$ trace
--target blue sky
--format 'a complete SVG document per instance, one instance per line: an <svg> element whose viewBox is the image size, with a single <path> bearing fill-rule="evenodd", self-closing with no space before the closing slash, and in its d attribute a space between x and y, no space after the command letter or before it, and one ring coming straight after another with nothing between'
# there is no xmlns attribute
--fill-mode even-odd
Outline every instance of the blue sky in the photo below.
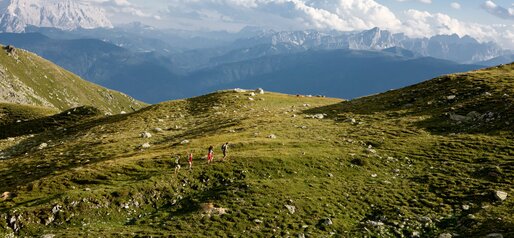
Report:
<svg viewBox="0 0 514 238"><path fill-rule="evenodd" d="M237 31L246 26L254 26L279 30L297 30L308 29L348 31L369 29L374 27L378 27L395 32L402 32L413 37L427 37L439 34L457 34L461 36L469 35L481 41L493 41L507 48L514 49L514 0L353 0L88 0L104 8L113 22L119 24L134 21L140 21L146 24L162 28L173 28L193 30L220 30Z"/></svg>

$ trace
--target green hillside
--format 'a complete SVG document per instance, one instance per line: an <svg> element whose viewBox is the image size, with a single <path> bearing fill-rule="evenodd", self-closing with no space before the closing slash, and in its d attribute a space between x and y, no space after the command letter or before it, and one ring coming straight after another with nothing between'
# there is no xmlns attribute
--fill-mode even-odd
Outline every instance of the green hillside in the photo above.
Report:
<svg viewBox="0 0 514 238"><path fill-rule="evenodd" d="M144 107L144 103L139 102L128 96L118 92L106 89L81 79L77 76L34 54L21 49L3 46L0 50L0 102L23 104L54 108L64 110L80 106L87 105L96 107L105 112L114 114L118 114L123 111L128 112Z"/></svg>
<svg viewBox="0 0 514 238"><path fill-rule="evenodd" d="M195 98L158 104L130 114L103 117L90 108L84 108L47 118L38 118L38 123L51 123L53 129L37 134L29 131L38 125L33 121L22 122L16 131L25 131L0 140L0 187L4 193L0 206L0 233L28 236L54 235L58 237L140 237L157 236L190 237L454 237L482 237L496 233L508 238L514 236L514 146L512 110L514 69L511 65L456 75L445 76L403 89L349 101L328 98L299 96L270 93L253 95L249 92L223 91ZM222 162L220 147L224 142L230 142L228 158ZM208 164L205 158L209 145L214 145L214 164ZM191 151L194 155L193 169L188 171L186 156ZM181 169L176 171L175 160L179 156ZM143 132L151 133L151 137L144 139Z"/></svg>

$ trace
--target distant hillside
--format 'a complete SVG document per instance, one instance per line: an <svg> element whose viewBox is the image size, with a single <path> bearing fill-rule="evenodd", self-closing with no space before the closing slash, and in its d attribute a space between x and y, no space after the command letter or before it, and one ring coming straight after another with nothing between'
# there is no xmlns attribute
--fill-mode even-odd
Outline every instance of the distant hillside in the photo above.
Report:
<svg viewBox="0 0 514 238"><path fill-rule="evenodd" d="M155 93L164 94L160 101L175 98L169 89L154 91L154 85L159 90L159 86L168 83L176 83L178 76L174 73L173 64L171 60L158 54L149 52L137 52L95 39L73 39L65 40L49 38L39 33L28 33L24 34L8 33L0 33L0 43L5 44L10 44L36 53L41 56L89 81L111 89L125 93L139 100L151 103L158 102L152 97Z"/></svg>
<svg viewBox="0 0 514 238"><path fill-rule="evenodd" d="M123 111L130 112L145 105L124 94L103 88L94 84L81 79L77 76L34 54L21 49L9 47L4 47L0 51L0 101L21 104L26 104L54 108L63 110L84 105L90 105L98 108L106 112L117 114Z"/></svg>
<svg viewBox="0 0 514 238"><path fill-rule="evenodd" d="M202 90L199 94L218 89L239 87L244 88L256 88L261 87L269 90L293 94L319 94L332 97L347 98L353 98L411 85L443 74L466 71L480 68L483 66L473 65L462 65L449 61L432 58L416 58L399 56L390 52L343 50L324 50L322 51L309 51L300 53L262 57L257 59L234 63L226 64L195 72L188 76L186 81L207 89Z"/></svg>
<svg viewBox="0 0 514 238"><path fill-rule="evenodd" d="M514 64L475 71L443 76L415 85L349 101L338 99L255 91L225 90L193 98L160 103L129 114L106 116L92 108L83 107L58 114L0 127L0 218L0 234L10 237L235 237L387 237L514 237L514 118ZM206 159L207 148L214 145L214 162L209 164ZM229 141L228 157L223 161L220 146ZM193 153L193 168L188 170L187 157Z"/></svg>

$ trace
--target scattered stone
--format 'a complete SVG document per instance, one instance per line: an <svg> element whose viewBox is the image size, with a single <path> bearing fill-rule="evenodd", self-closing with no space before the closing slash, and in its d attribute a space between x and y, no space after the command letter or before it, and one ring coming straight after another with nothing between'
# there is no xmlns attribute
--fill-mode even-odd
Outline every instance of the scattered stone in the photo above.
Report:
<svg viewBox="0 0 514 238"><path fill-rule="evenodd" d="M125 111L121 111L120 114L127 114L127 112Z"/></svg>
<svg viewBox="0 0 514 238"><path fill-rule="evenodd" d="M39 151L40 150L44 149L48 147L48 144L46 143L41 143L38 147Z"/></svg>
<svg viewBox="0 0 514 238"><path fill-rule="evenodd" d="M333 225L333 223L331 219L329 218L325 218L327 219L323 219L321 222L321 224L325 226L329 226Z"/></svg>
<svg viewBox="0 0 514 238"><path fill-rule="evenodd" d="M143 149L150 148L151 147L150 143L145 143L141 145L141 148L145 148Z"/></svg>
<svg viewBox="0 0 514 238"><path fill-rule="evenodd" d="M375 174L372 174L371 177L373 178L375 178L379 175Z"/></svg>
<svg viewBox="0 0 514 238"><path fill-rule="evenodd" d="M490 234L489 234L485 237L490 238L503 238L503 235L499 233L492 233Z"/></svg>
<svg viewBox="0 0 514 238"><path fill-rule="evenodd" d="M452 234L448 233L443 233L439 235L438 238L452 238Z"/></svg>
<svg viewBox="0 0 514 238"><path fill-rule="evenodd" d="M188 140L184 140L179 143L181 144L188 144L191 142Z"/></svg>
<svg viewBox="0 0 514 238"><path fill-rule="evenodd" d="M143 132L139 135L143 138L151 138L152 136L152 134L148 132Z"/></svg>
<svg viewBox="0 0 514 238"><path fill-rule="evenodd" d="M501 201L503 201L507 199L508 194L507 192L499 191L495 191L495 198Z"/></svg>
<svg viewBox="0 0 514 238"><path fill-rule="evenodd" d="M258 224L262 224L264 222L262 220L258 219L254 219L253 221Z"/></svg>
<svg viewBox="0 0 514 238"><path fill-rule="evenodd" d="M16 138L9 137L7 140L11 142L16 140L14 139Z"/></svg>
<svg viewBox="0 0 514 238"><path fill-rule="evenodd" d="M89 188L85 188L85 191L91 191L91 189Z"/></svg>
<svg viewBox="0 0 514 238"><path fill-rule="evenodd" d="M431 218L430 218L426 216L422 216L424 217L420 217L419 220L421 222L426 224L427 223L432 223L432 222Z"/></svg>
<svg viewBox="0 0 514 238"><path fill-rule="evenodd" d="M331 173L328 173L328 177L332 178L333 177L335 176Z"/></svg>
<svg viewBox="0 0 514 238"><path fill-rule="evenodd" d="M323 114L316 114L314 115L306 115L305 118L320 119L324 119L325 115Z"/></svg>
<svg viewBox="0 0 514 238"><path fill-rule="evenodd" d="M468 205L462 205L462 209L466 211L470 209L470 206Z"/></svg>
<svg viewBox="0 0 514 238"><path fill-rule="evenodd" d="M237 93L245 93L247 90L242 89L238 88L235 88L233 91Z"/></svg>
<svg viewBox="0 0 514 238"><path fill-rule="evenodd" d="M263 89L261 88L259 88L255 90L255 93L260 94L264 94L265 93Z"/></svg>
<svg viewBox="0 0 514 238"><path fill-rule="evenodd" d="M257 95L253 92L252 91L249 95L249 96L254 97Z"/></svg>
<svg viewBox="0 0 514 238"><path fill-rule="evenodd" d="M1 195L0 199L1 197L2 201L5 201L12 198L13 196L11 192L5 192Z"/></svg>
<svg viewBox="0 0 514 238"><path fill-rule="evenodd" d="M375 227L384 226L384 223L382 222L380 222L368 220L366 223L368 226Z"/></svg>
<svg viewBox="0 0 514 238"><path fill-rule="evenodd" d="M449 100L453 100L456 99L456 95L450 95L446 97L448 101Z"/></svg>
<svg viewBox="0 0 514 238"><path fill-rule="evenodd" d="M275 139L278 137L276 135L272 134L271 134L267 136L267 138L271 139Z"/></svg>
<svg viewBox="0 0 514 238"><path fill-rule="evenodd" d="M291 205L285 205L285 206L288 210L290 213L290 214L294 214L296 210L296 207Z"/></svg>
<svg viewBox="0 0 514 238"><path fill-rule="evenodd" d="M60 205L55 205L52 209L52 213L55 214L59 212L61 210L62 206Z"/></svg>
<svg viewBox="0 0 514 238"><path fill-rule="evenodd" d="M163 132L163 129L161 128L154 128L154 132L158 133Z"/></svg>
<svg viewBox="0 0 514 238"><path fill-rule="evenodd" d="M256 100L254 98L250 97L248 97L248 100L252 101Z"/></svg>

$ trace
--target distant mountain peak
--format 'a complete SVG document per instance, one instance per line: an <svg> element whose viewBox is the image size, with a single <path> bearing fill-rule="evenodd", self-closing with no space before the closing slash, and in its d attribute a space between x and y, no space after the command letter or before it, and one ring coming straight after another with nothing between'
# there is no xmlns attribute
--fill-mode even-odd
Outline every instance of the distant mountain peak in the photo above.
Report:
<svg viewBox="0 0 514 238"><path fill-rule="evenodd" d="M0 3L0 31L7 32L24 32L26 27L30 25L38 27L51 27L66 30L73 30L79 28L89 29L98 28L111 28L112 24L107 18L103 10L95 7L83 1L69 0L5 0Z"/></svg>

